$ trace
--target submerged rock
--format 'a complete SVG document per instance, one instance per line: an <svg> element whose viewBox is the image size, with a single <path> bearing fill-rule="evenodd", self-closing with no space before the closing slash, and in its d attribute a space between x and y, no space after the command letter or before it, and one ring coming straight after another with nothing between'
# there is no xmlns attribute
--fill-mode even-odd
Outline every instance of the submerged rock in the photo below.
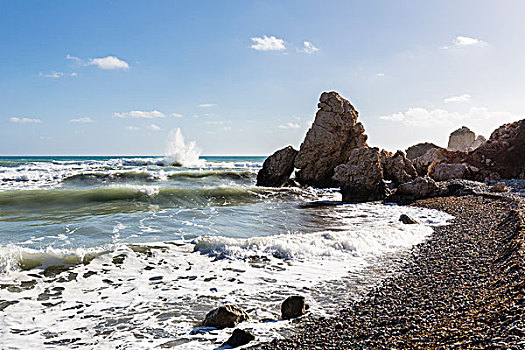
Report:
<svg viewBox="0 0 525 350"><path fill-rule="evenodd" d="M287 319L296 318L305 314L308 307L303 296L293 295L295 296L290 296L282 303L281 308L282 319Z"/></svg>
<svg viewBox="0 0 525 350"><path fill-rule="evenodd" d="M346 163L337 166L334 170L333 180L341 185L341 192L343 196L343 201L348 202L363 202L379 200L385 198L388 193L388 189L383 179L383 170L381 165L379 149L365 146L360 148L352 150Z"/></svg>
<svg viewBox="0 0 525 350"><path fill-rule="evenodd" d="M203 322L203 327L214 327L219 329L236 327L235 326L249 318L245 311L238 307L234 305L225 305L217 308L209 312L206 316Z"/></svg>
<svg viewBox="0 0 525 350"><path fill-rule="evenodd" d="M257 186L280 187L287 183L294 169L294 162L298 152L291 145L275 152L264 161L262 169L260 169L257 175Z"/></svg>
<svg viewBox="0 0 525 350"><path fill-rule="evenodd" d="M416 220L405 214L402 214L398 220L405 224L418 224L420 223Z"/></svg>
<svg viewBox="0 0 525 350"><path fill-rule="evenodd" d="M468 127L462 125L462 127L454 131L450 134L447 149L453 151L468 151L470 146L472 145L476 138L475 133L471 131Z"/></svg>
<svg viewBox="0 0 525 350"><path fill-rule="evenodd" d="M335 185L333 178L335 167L347 161L352 150L366 145L367 138L362 124L357 122L358 113L351 104L337 93L332 91L322 93L313 125L308 131L295 160L295 168L301 169L295 174L299 183L319 187L331 187Z"/></svg>
<svg viewBox="0 0 525 350"><path fill-rule="evenodd" d="M247 344L255 339L255 336L250 332L246 330L236 329L235 329L230 337L222 346L229 346L234 348L240 346Z"/></svg>

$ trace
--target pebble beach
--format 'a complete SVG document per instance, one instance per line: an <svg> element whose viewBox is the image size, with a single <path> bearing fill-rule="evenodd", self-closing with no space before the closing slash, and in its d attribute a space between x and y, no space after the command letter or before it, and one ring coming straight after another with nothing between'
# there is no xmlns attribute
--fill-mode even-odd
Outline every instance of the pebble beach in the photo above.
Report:
<svg viewBox="0 0 525 350"><path fill-rule="evenodd" d="M525 233L520 198L495 195L479 195L428 199L417 201L411 205L443 211L455 216L450 225L438 227L426 241L413 247L402 264L401 272L385 280L361 299L343 306L336 317L317 317L310 315L298 320L295 333L284 339L261 345L259 349L383 349L387 348L436 349L462 348L477 349L525 349L524 290L524 265L523 238Z"/></svg>

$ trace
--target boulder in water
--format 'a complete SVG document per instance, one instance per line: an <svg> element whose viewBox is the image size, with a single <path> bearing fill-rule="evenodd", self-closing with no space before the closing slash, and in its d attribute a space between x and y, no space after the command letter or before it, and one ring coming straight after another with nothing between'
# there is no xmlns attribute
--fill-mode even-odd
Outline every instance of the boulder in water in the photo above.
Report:
<svg viewBox="0 0 525 350"><path fill-rule="evenodd" d="M249 318L245 311L238 307L234 305L223 305L209 312L206 316L203 322L203 327L214 327L220 329L226 328L230 328L234 327L241 322L245 321Z"/></svg>
<svg viewBox="0 0 525 350"><path fill-rule="evenodd" d="M289 319L296 318L305 314L308 306L305 302L305 298L302 296L293 295L295 296L290 296L282 303L281 308L282 319Z"/></svg>
<svg viewBox="0 0 525 350"><path fill-rule="evenodd" d="M337 93L332 91L322 93L313 125L308 131L295 160L295 168L301 169L296 174L297 181L302 184L320 187L332 187L336 185L333 176L335 167L347 161L352 150L366 145L367 138L362 124L357 122L358 113L351 104Z"/></svg>
<svg viewBox="0 0 525 350"><path fill-rule="evenodd" d="M294 162L298 151L291 146L289 146L275 152L264 161L262 169L260 169L257 175L257 186L280 187L287 183L294 169Z"/></svg>
<svg viewBox="0 0 525 350"><path fill-rule="evenodd" d="M419 222L411 217L405 214L402 214L398 220L405 224L419 224Z"/></svg>
<svg viewBox="0 0 525 350"><path fill-rule="evenodd" d="M230 337L222 346L229 346L233 348L247 344L255 339L255 336L250 332L246 330L236 329L235 329Z"/></svg>

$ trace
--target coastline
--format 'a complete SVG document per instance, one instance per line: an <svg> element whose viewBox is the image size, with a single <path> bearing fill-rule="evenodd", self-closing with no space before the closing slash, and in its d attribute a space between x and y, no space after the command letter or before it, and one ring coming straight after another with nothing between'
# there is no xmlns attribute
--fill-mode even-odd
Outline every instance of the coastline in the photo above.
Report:
<svg viewBox="0 0 525 350"><path fill-rule="evenodd" d="M412 348L496 348L517 349L525 347L524 292L524 240L523 210L519 199L513 196L495 195L470 195L457 197L441 197L415 201L412 205L444 211L456 217L450 225L438 227L426 241L413 247L405 262L401 273L393 277L388 277L361 300L344 305L336 317L324 318L308 315L297 321L296 331L290 337L254 347L260 349Z"/></svg>

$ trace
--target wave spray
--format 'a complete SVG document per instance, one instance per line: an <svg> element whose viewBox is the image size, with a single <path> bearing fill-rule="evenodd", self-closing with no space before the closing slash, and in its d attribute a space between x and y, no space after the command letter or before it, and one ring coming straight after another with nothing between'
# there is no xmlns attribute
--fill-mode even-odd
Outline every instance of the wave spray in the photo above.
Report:
<svg viewBox="0 0 525 350"><path fill-rule="evenodd" d="M165 157L162 164L169 166L173 166L196 167L204 165L204 161L200 158L201 150L196 145L195 141L191 141L186 144L180 128L177 128L170 131L166 144L165 151Z"/></svg>

